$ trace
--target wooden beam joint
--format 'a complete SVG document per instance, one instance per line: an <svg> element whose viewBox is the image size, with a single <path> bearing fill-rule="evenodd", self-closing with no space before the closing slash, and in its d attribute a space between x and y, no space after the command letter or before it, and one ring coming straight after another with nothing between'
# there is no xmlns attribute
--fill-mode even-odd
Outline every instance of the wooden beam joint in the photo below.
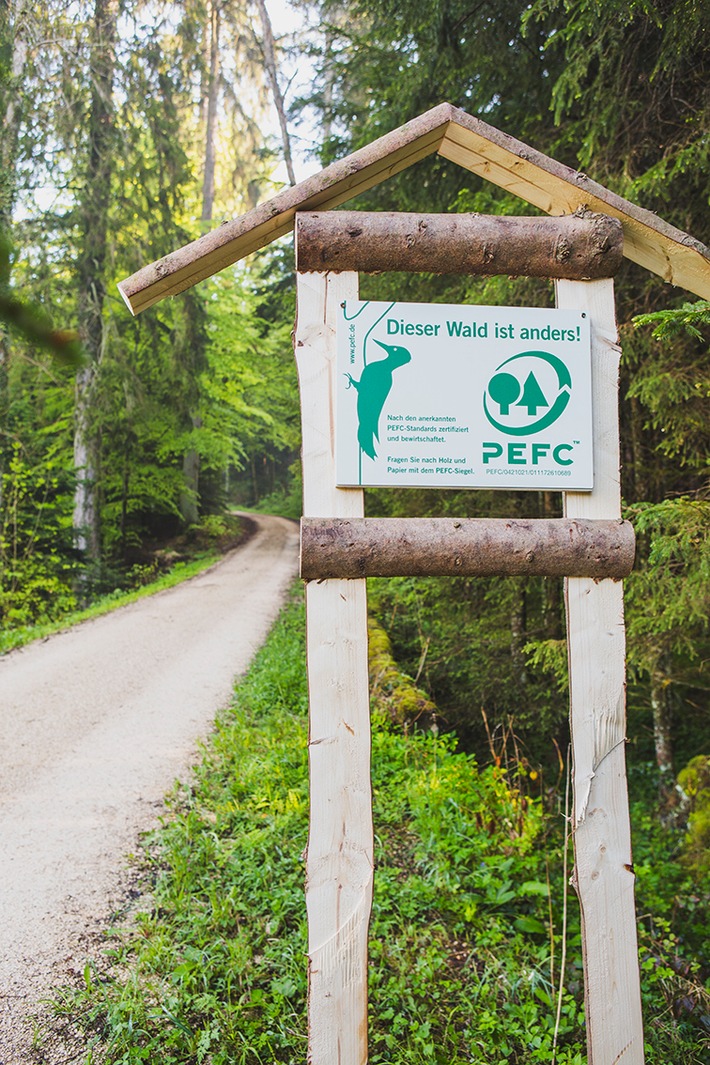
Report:
<svg viewBox="0 0 710 1065"><path fill-rule="evenodd" d="M370 273L401 271L491 276L508 275L580 280L614 276L623 262L623 229L618 219L590 212L560 217L489 216L474 214L420 214L391 212L317 211L296 214L296 265L298 272L355 271Z"/></svg>
<svg viewBox="0 0 710 1065"><path fill-rule="evenodd" d="M572 576L598 578L623 578L632 571L635 552L635 534L630 522L612 519L519 519L389 518L303 518L301 522L301 577L306 580L387 576L506 576L515 575Z"/></svg>

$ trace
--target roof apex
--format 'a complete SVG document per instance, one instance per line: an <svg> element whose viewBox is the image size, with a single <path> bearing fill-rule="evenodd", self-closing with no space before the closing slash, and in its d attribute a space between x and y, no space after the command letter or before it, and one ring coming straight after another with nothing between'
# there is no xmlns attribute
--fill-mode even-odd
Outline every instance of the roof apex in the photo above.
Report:
<svg viewBox="0 0 710 1065"><path fill-rule="evenodd" d="M570 214L585 209L618 218L624 230L624 255L675 285L710 300L710 250L699 241L578 172L541 153L449 103L444 102L307 179L284 190L246 214L225 224L136 272L118 287L133 315L162 299L180 292L263 247L293 228L296 211L332 209L435 152L509 191L550 215Z"/></svg>

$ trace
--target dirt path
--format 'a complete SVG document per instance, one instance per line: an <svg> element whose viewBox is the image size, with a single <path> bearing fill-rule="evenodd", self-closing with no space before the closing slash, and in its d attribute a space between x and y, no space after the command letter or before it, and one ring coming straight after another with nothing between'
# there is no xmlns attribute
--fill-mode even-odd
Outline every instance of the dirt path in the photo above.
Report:
<svg viewBox="0 0 710 1065"><path fill-rule="evenodd" d="M197 740L208 733L217 710L229 701L233 679L244 671L274 619L297 569L297 527L284 519L259 517L256 535L214 567L190 581L0 659L0 808L2 819L0 893L0 1065L56 1060L32 1052L32 1018L42 997L83 970L85 958L114 911L124 905L129 882L125 857L136 848L139 834L153 826L162 809L163 796L195 760Z"/></svg>

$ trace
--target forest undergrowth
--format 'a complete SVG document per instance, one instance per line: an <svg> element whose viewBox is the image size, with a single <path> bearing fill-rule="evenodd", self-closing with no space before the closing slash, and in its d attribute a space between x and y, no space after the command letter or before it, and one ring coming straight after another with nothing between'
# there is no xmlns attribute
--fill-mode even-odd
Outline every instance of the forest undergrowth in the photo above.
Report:
<svg viewBox="0 0 710 1065"><path fill-rule="evenodd" d="M107 931L105 962L87 964L81 988L64 990L55 1000L56 1022L83 1029L84 1065L159 1062L164 1065L266 1065L306 1061L306 926L303 855L308 831L307 708L302 592L298 589L217 725L190 780L176 787L160 828L146 838L139 862L143 888L137 915ZM487 764L459 748L454 734L401 728L381 702L373 706L373 775L376 871L370 939L370 1062L398 1065L532 1063L585 1065L585 1045L579 911L568 882L571 860L563 810L542 781L514 765ZM647 1065L707 1065L710 1061L710 1005L703 903L677 859L679 833L661 827L639 799L633 810Z"/></svg>
<svg viewBox="0 0 710 1065"><path fill-rule="evenodd" d="M0 654L49 636L81 622L93 619L144 597L174 586L193 577L216 563L227 552L243 544L252 534L253 526L241 516L228 515L208 515L180 535L156 545L148 545L135 557L133 566L122 571L105 571L101 585L89 596L77 583L74 593L67 592L64 596L33 604L36 612L28 617L24 597L16 591L13 601L19 605L8 612L7 622L0 629Z"/></svg>

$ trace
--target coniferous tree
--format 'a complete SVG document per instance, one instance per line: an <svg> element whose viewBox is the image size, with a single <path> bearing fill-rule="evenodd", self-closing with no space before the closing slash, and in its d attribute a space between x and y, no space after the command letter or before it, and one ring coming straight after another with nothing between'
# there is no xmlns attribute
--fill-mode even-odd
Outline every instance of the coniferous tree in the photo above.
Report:
<svg viewBox="0 0 710 1065"><path fill-rule="evenodd" d="M95 0L90 36L90 98L84 179L79 208L79 247L77 268L78 296L77 316L80 336L88 357L88 364L76 377L74 457L76 481L74 520L76 546L91 562L98 563L101 557L101 539L99 485L100 471L100 434L92 419L95 379L100 367L105 341L104 305L105 297L105 277L115 145L113 101L118 9L118 0Z"/></svg>
<svg viewBox="0 0 710 1065"><path fill-rule="evenodd" d="M324 159L342 155L445 99L588 174L708 243L708 75L710 64L705 5L669 0L649 5L639 0L617 0L604 6L580 0L537 0L532 4L469 5L460 0L444 0L434 6L384 1L343 3L326 0L319 5L324 34L319 87L311 100L328 131ZM632 678L631 709L654 720L656 759L666 775L672 774L672 708L683 703L686 714L706 705L702 668L707 646L707 603L693 574L702 572L704 550L686 555L681 545L697 537L696 510L707 500L707 333L651 337L649 326L635 324L636 315L672 306L678 296L653 275L629 263L617 280L617 304L622 340L622 472L624 496L639 527L638 570L629 582L629 653ZM444 161L428 159L395 179L358 197L359 206L402 210L466 210L526 214L527 206ZM551 302L553 294L540 283L402 277L397 280L397 298L484 302ZM565 662L559 622L559 591L550 597L548 584L536 617L532 597L525 613L525 636L538 670L544 664L561 677ZM486 606L498 616L498 631L511 622L511 649L520 645L521 611L506 614L492 597ZM498 402L542 402L530 383L522 400L502 380ZM392 291L386 278L364 281L366 295L385 299ZM505 697L500 687L485 698L519 715L512 691ZM492 513L496 504L480 493L461 510ZM665 603L650 611L641 605L655 581ZM683 609L689 622L682 640L674 622ZM397 506L378 492L377 506ZM450 512L452 500L441 498L436 506ZM556 601L557 620L551 624L549 604ZM470 628L484 628L483 619L471 617ZM693 588L694 608L688 611L688 589ZM671 529L676 537L676 552L669 548ZM482 690L472 675L468 690ZM560 728L565 705L559 700ZM455 628L464 627L458 610Z"/></svg>

